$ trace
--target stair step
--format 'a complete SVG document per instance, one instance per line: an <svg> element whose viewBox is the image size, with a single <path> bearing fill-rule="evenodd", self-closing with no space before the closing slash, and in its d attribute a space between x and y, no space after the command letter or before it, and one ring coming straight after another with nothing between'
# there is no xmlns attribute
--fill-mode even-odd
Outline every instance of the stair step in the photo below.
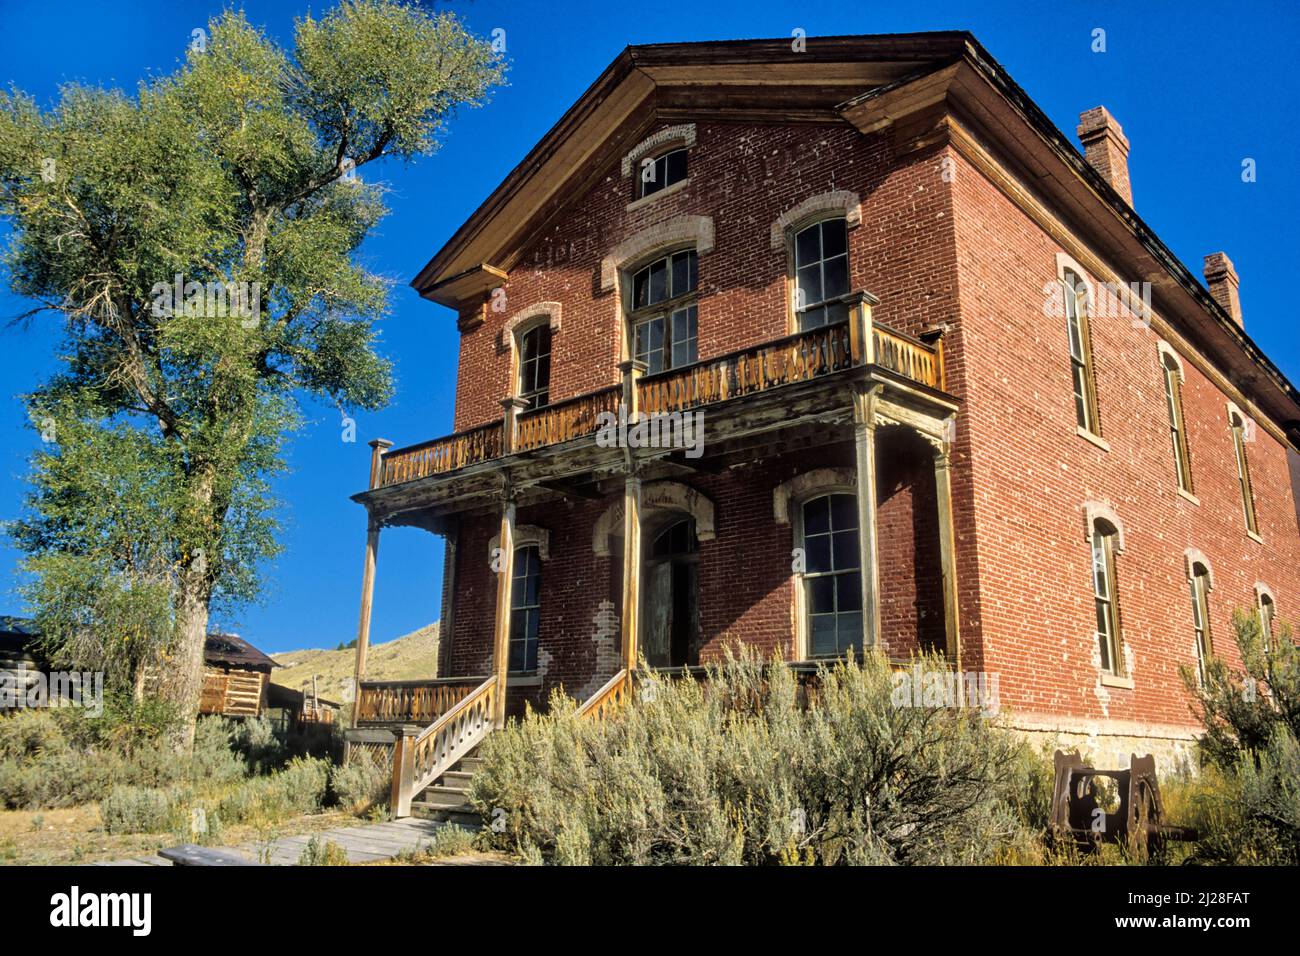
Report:
<svg viewBox="0 0 1300 956"><path fill-rule="evenodd" d="M474 772L465 771L447 771L439 780L439 785L447 787L463 788L468 791Z"/></svg>
<svg viewBox="0 0 1300 956"><path fill-rule="evenodd" d="M419 798L420 801L443 807L455 807L468 806L468 790L462 787L440 786L430 786L423 791Z"/></svg>
<svg viewBox="0 0 1300 956"><path fill-rule="evenodd" d="M471 774L477 771L482 765L482 758L476 757L464 757L457 763L457 769Z"/></svg>
<svg viewBox="0 0 1300 956"><path fill-rule="evenodd" d="M412 815L416 817L457 824L474 830L481 829L483 822L481 816L467 807L453 807L441 806L422 801L413 801L412 806Z"/></svg>

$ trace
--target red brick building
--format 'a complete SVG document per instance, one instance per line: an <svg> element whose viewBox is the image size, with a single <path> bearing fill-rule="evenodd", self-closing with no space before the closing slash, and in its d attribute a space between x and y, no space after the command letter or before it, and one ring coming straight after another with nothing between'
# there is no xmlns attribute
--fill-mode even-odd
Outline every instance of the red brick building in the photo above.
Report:
<svg viewBox="0 0 1300 956"><path fill-rule="evenodd" d="M900 661L922 648L944 654L961 670L996 675L1001 717L1014 727L1087 743L1105 763L1132 748L1177 751L1195 730L1178 669L1212 653L1236 659L1230 617L1237 608L1293 619L1300 596L1300 395L1244 331L1233 264L1221 253L1206 258L1206 291L1134 212L1122 128L1103 108L1081 114L1082 155L970 35L938 34L633 46L623 52L412 282L425 298L456 310L461 337L454 435L396 450L376 442L369 490L356 496L371 516L358 662L361 679L379 528L411 524L446 537L442 679L419 688L362 685L361 717L437 715L458 699L492 719L557 687L596 706L623 690L634 650L653 667L699 666L740 640L802 663L876 645ZM629 447L602 429L611 413L671 416L673 447Z"/></svg>

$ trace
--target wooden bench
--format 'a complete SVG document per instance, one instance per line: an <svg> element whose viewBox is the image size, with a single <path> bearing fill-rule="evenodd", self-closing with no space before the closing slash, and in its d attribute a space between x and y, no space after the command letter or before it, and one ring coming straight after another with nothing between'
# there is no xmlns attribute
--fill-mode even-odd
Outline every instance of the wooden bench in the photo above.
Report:
<svg viewBox="0 0 1300 956"><path fill-rule="evenodd" d="M203 847L192 844L185 844L176 847L160 850L158 855L179 866L259 866L263 865L232 851Z"/></svg>

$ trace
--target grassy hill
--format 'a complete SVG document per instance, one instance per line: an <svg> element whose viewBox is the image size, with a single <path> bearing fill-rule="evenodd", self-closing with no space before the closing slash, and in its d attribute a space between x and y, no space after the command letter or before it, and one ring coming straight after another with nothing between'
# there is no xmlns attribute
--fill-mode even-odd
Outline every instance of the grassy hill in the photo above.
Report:
<svg viewBox="0 0 1300 956"><path fill-rule="evenodd" d="M355 649L343 650L296 650L269 655L281 666L272 671L271 681L294 690L303 690L303 681L310 681L313 674L317 676L318 694L327 699L341 702L344 681L354 675ZM440 625L435 622L389 642L370 645L367 657L367 679L410 679L434 676Z"/></svg>

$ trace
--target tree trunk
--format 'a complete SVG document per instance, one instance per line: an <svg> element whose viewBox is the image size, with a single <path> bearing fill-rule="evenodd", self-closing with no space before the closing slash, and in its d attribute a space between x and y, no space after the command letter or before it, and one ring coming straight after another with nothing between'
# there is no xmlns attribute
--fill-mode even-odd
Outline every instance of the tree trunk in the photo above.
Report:
<svg viewBox="0 0 1300 956"><path fill-rule="evenodd" d="M201 575L192 571L182 578L177 598L175 651L164 668L162 694L178 710L178 723L171 737L173 748L179 753L189 753L192 749L202 690L205 646L209 613L206 590L201 581Z"/></svg>

